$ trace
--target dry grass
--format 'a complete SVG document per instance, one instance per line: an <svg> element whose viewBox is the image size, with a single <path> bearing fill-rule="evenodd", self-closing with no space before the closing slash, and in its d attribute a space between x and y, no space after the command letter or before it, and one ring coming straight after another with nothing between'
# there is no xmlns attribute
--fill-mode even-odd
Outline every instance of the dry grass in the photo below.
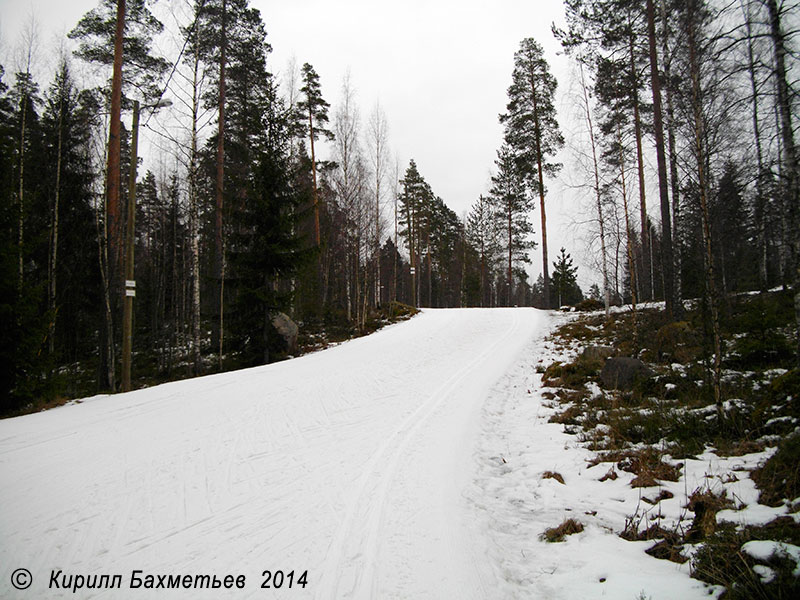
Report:
<svg viewBox="0 0 800 600"><path fill-rule="evenodd" d="M542 539L551 543L563 541L566 536L582 532L584 529L583 525L578 521L572 518L564 520L559 526L547 529L542 535Z"/></svg>
<svg viewBox="0 0 800 600"><path fill-rule="evenodd" d="M542 475L541 479L554 479L563 485L565 483L563 477L560 473L552 471L545 471Z"/></svg>
<svg viewBox="0 0 800 600"><path fill-rule="evenodd" d="M733 502L727 496L727 492L724 488L721 494L715 494L712 490L699 488L691 494L687 508L695 513L693 521L685 537L687 541L694 542L707 538L715 532L717 527L716 515L720 510L733 507Z"/></svg>

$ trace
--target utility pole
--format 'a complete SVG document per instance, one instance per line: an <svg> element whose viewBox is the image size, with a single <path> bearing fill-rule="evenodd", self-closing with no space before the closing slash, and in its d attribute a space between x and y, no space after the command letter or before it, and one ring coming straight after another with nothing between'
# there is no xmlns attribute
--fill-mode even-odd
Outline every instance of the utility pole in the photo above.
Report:
<svg viewBox="0 0 800 600"><path fill-rule="evenodd" d="M122 377L121 392L131 391L132 336L133 300L135 296L134 261L135 217L136 188L138 153L138 137L140 106L138 101L134 100L133 108L130 167L129 178L129 193L126 224L125 270L125 279L123 303ZM171 100L165 99L156 103L143 107L155 109L172 105Z"/></svg>

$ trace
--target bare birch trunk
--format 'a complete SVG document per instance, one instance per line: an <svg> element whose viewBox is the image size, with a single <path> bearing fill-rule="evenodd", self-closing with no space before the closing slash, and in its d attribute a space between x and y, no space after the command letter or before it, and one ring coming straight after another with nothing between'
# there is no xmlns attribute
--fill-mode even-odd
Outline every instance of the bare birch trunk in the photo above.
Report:
<svg viewBox="0 0 800 600"><path fill-rule="evenodd" d="M694 140L697 163L697 173L701 207L703 238L705 249L705 274L706 288L711 312L714 347L713 389L718 418L721 425L724 418L721 396L721 333L720 329L717 292L714 269L710 219L707 196L706 167L706 150L704 140L704 128L701 104L700 69L697 54L695 34L695 24L696 4L692 1L687 19L687 33L690 62L690 71L692 86L692 99Z"/></svg>
<svg viewBox="0 0 800 600"><path fill-rule="evenodd" d="M220 54L218 98L218 133L216 163L216 186L215 239L217 272L219 285L218 356L218 367L222 370L224 343L224 289L225 267L225 250L223 224L224 192L224 154L225 120L226 72L227 32L227 5L226 0L222 0L222 34Z"/></svg>
<svg viewBox="0 0 800 600"><path fill-rule="evenodd" d="M587 86L585 80L583 63L579 61L579 65L580 71L585 113L590 139L593 163L594 187L601 245L601 258L603 281L605 312L606 320L610 315L610 299L608 265L607 256L606 243L605 220L602 207L602 201L596 143L594 132Z"/></svg>
<svg viewBox="0 0 800 600"><path fill-rule="evenodd" d="M620 150L619 154L620 166L620 175L621 189L623 201L624 217L626 232L626 250L628 261L632 304L633 324L633 342L634 350L638 352L638 329L637 306L637 281L635 261L633 253L632 232L629 216L629 212L627 194L625 162L622 141L621 127L618 122L617 127L617 139Z"/></svg>

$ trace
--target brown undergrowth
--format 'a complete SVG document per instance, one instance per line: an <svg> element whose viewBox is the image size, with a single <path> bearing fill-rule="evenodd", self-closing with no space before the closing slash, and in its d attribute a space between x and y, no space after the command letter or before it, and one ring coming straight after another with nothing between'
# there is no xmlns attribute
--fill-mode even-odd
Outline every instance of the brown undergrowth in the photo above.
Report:
<svg viewBox="0 0 800 600"><path fill-rule="evenodd" d="M771 506L788 505L789 512L800 512L800 374L790 350L795 346L790 294L781 292L731 298L724 307L722 318L724 344L722 394L722 419L715 405L711 384L712 344L702 307L687 310L681 321L669 322L661 310L639 310L635 325L631 313L581 315L556 332L556 346L582 351L573 361L554 363L541 369L545 399L556 411L549 421L563 425L565 432L576 435L595 454L588 468L604 464L599 481L615 480L621 470L635 475L629 485L643 489L639 506L619 535L628 540L654 540L647 552L654 557L684 563L692 553L692 576L727 588L725 598L800 598L794 561L775 556L765 563L776 574L770 582L758 575L757 561L741 552L741 544L751 540L777 540L800 545L800 526L792 518L781 517L763 527L717 524L717 512L735 506L724 490L698 489L687 493L683 505L688 517L673 530L663 528L658 503L674 496L664 489L648 494L646 490L680 478L684 460L710 450L720 456L739 456L778 446L772 457L752 473L729 473L723 482L751 475L760 492L760 502ZM633 356L645 362L654 375L640 380L629 390L603 389L599 379L608 349L618 356ZM566 523L543 534L548 541L560 540L560 530ZM695 552L685 551L692 544Z"/></svg>

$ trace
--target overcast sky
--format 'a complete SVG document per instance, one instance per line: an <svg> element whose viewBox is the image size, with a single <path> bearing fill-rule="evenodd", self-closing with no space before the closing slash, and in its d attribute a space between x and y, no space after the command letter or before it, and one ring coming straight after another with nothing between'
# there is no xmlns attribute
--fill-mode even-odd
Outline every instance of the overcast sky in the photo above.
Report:
<svg viewBox="0 0 800 600"><path fill-rule="evenodd" d="M462 215L480 194L488 192L488 180L503 133L496 117L505 110L515 51L523 37L533 37L544 46L546 56L560 84L558 104L563 124L568 120L572 105L567 96L569 67L550 31L552 22L563 23L563 0L410 0L387 2L379 0L250 0L261 12L273 51L270 58L272 72L282 73L293 56L299 64L310 62L319 73L324 95L335 109L344 76L349 69L364 123L377 100L381 103L389 123L390 146L401 161L403 171L412 157L433 189L457 214ZM38 22L42 44L41 77L47 77L48 48L55 46L54 38L72 29L82 15L96 5L96 0L0 0L0 53L8 72L21 27L32 13ZM578 212L579 202L559 181L550 181L547 200L549 247L551 261L564 244L582 266L579 274L582 285L597 278L583 266L584 244L573 223L583 220ZM541 256L536 250L530 272L534 279L541 270ZM531 215L539 242L540 217L538 209ZM162 8L181 0L161 0ZM562 157L569 171L569 156ZM39 82L45 88L48 79Z"/></svg>

